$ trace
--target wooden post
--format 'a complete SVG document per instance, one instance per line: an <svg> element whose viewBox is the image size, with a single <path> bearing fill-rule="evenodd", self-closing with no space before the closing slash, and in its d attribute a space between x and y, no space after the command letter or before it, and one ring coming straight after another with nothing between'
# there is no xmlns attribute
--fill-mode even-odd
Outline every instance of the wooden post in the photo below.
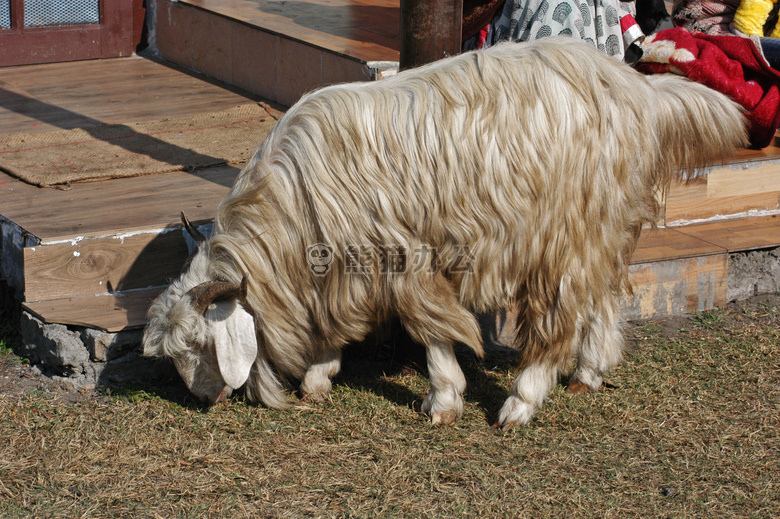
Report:
<svg viewBox="0 0 780 519"><path fill-rule="evenodd" d="M400 69L407 69L460 53L461 49L462 0L401 0L401 26L400 31L401 39L400 62Z"/></svg>

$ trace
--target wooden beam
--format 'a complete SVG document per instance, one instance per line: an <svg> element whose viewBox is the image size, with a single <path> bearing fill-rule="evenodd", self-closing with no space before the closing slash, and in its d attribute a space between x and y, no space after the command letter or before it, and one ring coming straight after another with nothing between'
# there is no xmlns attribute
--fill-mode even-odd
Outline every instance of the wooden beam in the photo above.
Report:
<svg viewBox="0 0 780 519"><path fill-rule="evenodd" d="M462 0L401 0L401 30L400 70L406 69L432 62L445 57L460 54L461 48Z"/></svg>
<svg viewBox="0 0 780 519"><path fill-rule="evenodd" d="M151 302L158 296L162 289L158 288L127 293L119 295L103 295L45 301L23 304L23 308L34 315L43 322L86 327L102 330L113 333L125 330L142 328L147 321L146 315Z"/></svg>

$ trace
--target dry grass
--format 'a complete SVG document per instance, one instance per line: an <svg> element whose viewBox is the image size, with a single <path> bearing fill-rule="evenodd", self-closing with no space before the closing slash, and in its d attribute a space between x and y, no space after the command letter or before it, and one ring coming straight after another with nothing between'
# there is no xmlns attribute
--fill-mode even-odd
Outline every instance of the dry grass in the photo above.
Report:
<svg viewBox="0 0 780 519"><path fill-rule="evenodd" d="M507 355L494 351L481 363L465 353L460 357L469 382L465 417L451 428L432 428L416 411L428 385L419 373L377 376L354 367L336 381L331 404L280 412L249 406L238 397L207 411L180 397L174 387L86 395L75 402L45 385L0 395L0 517L306 517L543 517L548 516L649 517L773 517L780 512L778 473L780 465L780 298L775 297L686 318L631 325L627 331L631 343L626 360L608 380L616 387L590 395L570 397L559 387L531 425L503 433L489 427L515 375ZM0 363L18 365L7 352Z"/></svg>

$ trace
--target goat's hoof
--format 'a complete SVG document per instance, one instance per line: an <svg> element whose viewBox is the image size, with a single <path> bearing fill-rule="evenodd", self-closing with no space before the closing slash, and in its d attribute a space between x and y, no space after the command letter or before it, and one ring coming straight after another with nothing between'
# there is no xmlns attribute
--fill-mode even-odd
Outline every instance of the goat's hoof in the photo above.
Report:
<svg viewBox="0 0 780 519"><path fill-rule="evenodd" d="M514 421L502 423L497 421L492 426L493 429L499 429L503 431L507 431L519 422Z"/></svg>
<svg viewBox="0 0 780 519"><path fill-rule="evenodd" d="M330 395L328 392L320 391L314 391L316 392L304 393L301 398L302 402L321 403L325 403L330 402Z"/></svg>
<svg viewBox="0 0 780 519"><path fill-rule="evenodd" d="M515 425L526 425L531 419L536 411L535 407L514 395L511 395L505 402L500 411L496 422L493 428L499 428L505 432Z"/></svg>
<svg viewBox="0 0 780 519"><path fill-rule="evenodd" d="M450 410L442 412L431 412L431 424L435 426L447 426L453 424L457 419L457 414L455 410Z"/></svg>
<svg viewBox="0 0 780 519"><path fill-rule="evenodd" d="M593 392L593 389L578 380L574 380L570 382L566 388L566 392L574 395L578 395Z"/></svg>

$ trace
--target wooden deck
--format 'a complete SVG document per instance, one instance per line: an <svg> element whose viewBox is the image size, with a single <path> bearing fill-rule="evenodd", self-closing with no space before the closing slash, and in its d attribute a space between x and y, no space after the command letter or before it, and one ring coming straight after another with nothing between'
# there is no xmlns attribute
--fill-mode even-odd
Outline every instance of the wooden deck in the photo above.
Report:
<svg viewBox="0 0 780 519"><path fill-rule="evenodd" d="M240 164L146 177L77 184L66 190L33 187L0 172L0 223L2 227L2 277L15 288L26 309L44 321L119 331L143 326L148 301L179 271L187 252L179 224L179 213L184 210L193 222L207 222L213 217L217 205L237 175ZM45 131L105 124L137 122L231 108L256 97L184 70L135 56L123 59L17 67L0 69L0 134ZM652 317L669 313L699 310L725 303L729 253L780 245L780 217L765 215L662 228L644 233L631 266L638 295L624 305L629 317ZM669 194L662 224L754 210L775 211L780 207L780 148L773 146L763 151L742 151L731 164L712 168L709 175L688 185L676 185Z"/></svg>
<svg viewBox="0 0 780 519"><path fill-rule="evenodd" d="M304 2L285 2L266 0L159 0L157 4L156 35L157 49L164 58L289 107L305 92L326 84L373 79L395 72L399 56L399 32L400 2L396 0L308 0Z"/></svg>
<svg viewBox="0 0 780 519"><path fill-rule="evenodd" d="M3 276L17 291L20 298L45 321L85 325L115 331L142 324L148 300L179 271L188 252L179 229L179 213L184 210L195 224L212 220L217 205L239 172L240 164L160 175L76 184L66 190L32 186L0 172L0 218L3 223ZM0 134L25 133L111 124L156 120L230 108L257 98L181 69L139 57L41 65L0 69Z"/></svg>

